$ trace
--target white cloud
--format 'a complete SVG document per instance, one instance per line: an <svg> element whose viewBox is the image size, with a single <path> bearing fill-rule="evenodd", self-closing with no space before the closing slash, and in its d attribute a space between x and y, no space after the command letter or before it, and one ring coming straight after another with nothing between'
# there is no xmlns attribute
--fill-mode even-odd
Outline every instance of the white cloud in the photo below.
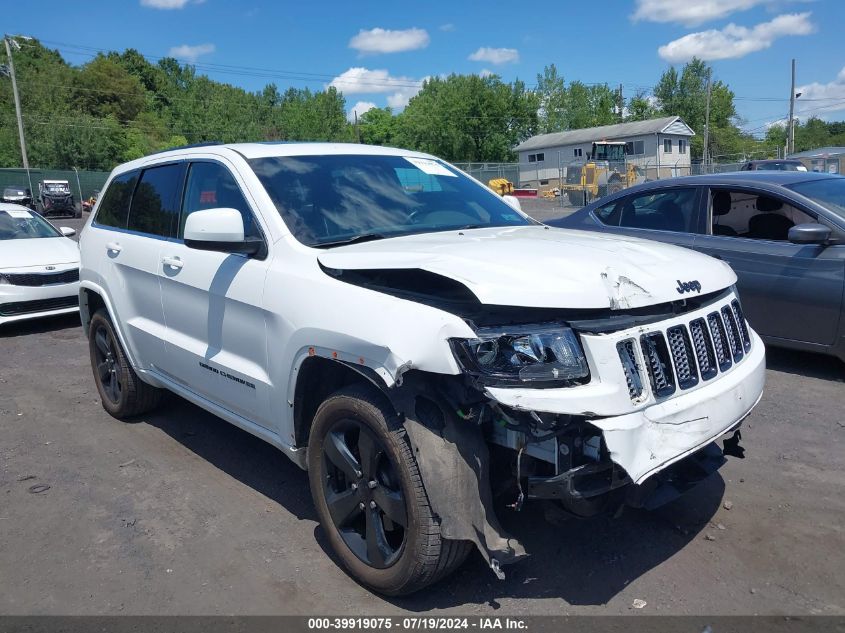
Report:
<svg viewBox="0 0 845 633"><path fill-rule="evenodd" d="M480 71L479 71L478 75L483 78L486 78L491 76L495 74L494 71L493 71L489 69L485 68Z"/></svg>
<svg viewBox="0 0 845 633"><path fill-rule="evenodd" d="M430 39L426 29L412 28L404 30L388 30L380 28L375 28L370 30L362 30L350 40L349 47L358 51L363 54L393 53L420 49L426 47L429 43Z"/></svg>
<svg viewBox="0 0 845 633"><path fill-rule="evenodd" d="M420 90L421 86L416 88L405 88L387 96L387 105L394 110L400 110L405 108L408 104L411 98L413 98Z"/></svg>
<svg viewBox="0 0 845 633"><path fill-rule="evenodd" d="M518 50L509 48L500 48L482 47L470 55L468 59L472 61L480 61L495 64L502 64L510 62L516 62L520 59Z"/></svg>
<svg viewBox="0 0 845 633"><path fill-rule="evenodd" d="M833 113L845 110L845 67L843 67L834 79L828 83L820 83L816 82L796 88L796 93L801 93L801 97L796 100L796 114L802 118L813 116L824 118Z"/></svg>
<svg viewBox="0 0 845 633"><path fill-rule="evenodd" d="M444 24L443 24L438 27L440 31L446 32L450 32L455 30L455 25L452 23L446 23Z"/></svg>
<svg viewBox="0 0 845 633"><path fill-rule="evenodd" d="M387 70L372 70L362 67L352 67L332 80L328 85L347 95L356 94L368 94L385 93L408 89L419 90L423 81L401 76L397 77L391 76Z"/></svg>
<svg viewBox="0 0 845 633"><path fill-rule="evenodd" d="M347 119L351 122L355 121L356 113L358 118L359 118L366 112L377 107L375 103L367 101L358 101L349 111L347 114Z"/></svg>
<svg viewBox="0 0 845 633"><path fill-rule="evenodd" d="M213 53L216 49L214 44L206 43L207 44L189 45L186 44L174 47L169 50L169 56L182 60L190 62L195 62L201 56Z"/></svg>
<svg viewBox="0 0 845 633"><path fill-rule="evenodd" d="M141 7L142 6L150 8L167 10L180 9L184 8L187 4L201 4L206 0L140 0Z"/></svg>
<svg viewBox="0 0 845 633"><path fill-rule="evenodd" d="M761 23L751 28L736 25L732 23L719 30L713 29L689 34L660 47L658 51L660 57L671 63L685 62L695 57L705 60L714 60L740 58L757 51L767 49L779 38L792 35L805 35L815 32L815 26L809 21L810 13L806 13L780 15L768 22Z"/></svg>
<svg viewBox="0 0 845 633"><path fill-rule="evenodd" d="M401 76L395 77L390 75L387 70L379 69L372 70L362 67L353 67L333 79L328 85L347 95L360 94L378 94L391 93L386 97L387 105L394 109L401 109L408 105L409 100L419 92L424 82L428 77L417 79Z"/></svg>
<svg viewBox="0 0 845 633"><path fill-rule="evenodd" d="M758 5L771 4L778 0L637 0L635 13L631 16L634 21L642 20L662 23L673 22L689 26L696 26L706 22L723 18L736 12L746 11Z"/></svg>

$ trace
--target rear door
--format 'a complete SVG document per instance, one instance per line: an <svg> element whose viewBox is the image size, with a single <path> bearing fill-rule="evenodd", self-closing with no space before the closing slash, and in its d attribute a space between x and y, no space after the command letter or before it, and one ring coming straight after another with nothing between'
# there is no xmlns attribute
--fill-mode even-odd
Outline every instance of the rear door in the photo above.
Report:
<svg viewBox="0 0 845 633"><path fill-rule="evenodd" d="M699 210L700 206L701 187L691 186L667 187L638 192L594 209L593 214L605 231L674 244L690 248L694 246L696 235L702 232L703 226Z"/></svg>
<svg viewBox="0 0 845 633"><path fill-rule="evenodd" d="M164 371L173 379L197 394L239 415L268 428L272 428L272 417L268 411L270 383L268 369L265 317L262 300L269 259L187 248L182 240L184 225L188 215L212 208L226 207L238 209L243 216L246 236L264 237L234 169L228 163L209 161L192 162L188 170L177 240L165 243L160 253L162 300L168 335Z"/></svg>
<svg viewBox="0 0 845 633"><path fill-rule="evenodd" d="M169 174L177 179L167 166L143 171L134 171L116 176L107 189L91 226L86 229L86 251L96 258L95 268L101 277L99 282L106 287L112 304L112 316L122 333L132 358L143 369L149 369L158 365L163 360L165 331L158 272L159 250L173 230L159 217L166 211L159 205L150 205L156 197L167 196L172 187L163 184ZM175 211L171 200L169 212Z"/></svg>
<svg viewBox="0 0 845 633"><path fill-rule="evenodd" d="M843 261L838 251L842 246L801 245L788 242L788 228L797 224L820 221L813 211L774 193L747 187L713 187L707 197L709 233L698 238L695 245L697 249L728 262L737 274L739 292L746 317L758 333L774 338L826 345L834 343L838 329L842 296Z"/></svg>

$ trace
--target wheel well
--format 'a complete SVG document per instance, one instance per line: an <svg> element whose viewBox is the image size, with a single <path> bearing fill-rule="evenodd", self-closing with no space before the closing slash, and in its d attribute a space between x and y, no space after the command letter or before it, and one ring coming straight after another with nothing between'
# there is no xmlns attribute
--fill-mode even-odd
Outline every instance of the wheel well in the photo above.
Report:
<svg viewBox="0 0 845 633"><path fill-rule="evenodd" d="M80 305L81 319L84 332L87 334L89 327L91 318L100 308L106 308L105 302L97 292L87 288L83 288L80 293Z"/></svg>
<svg viewBox="0 0 845 633"><path fill-rule="evenodd" d="M311 425L315 414L320 405L328 396L342 388L355 384L367 385L377 391L382 391L386 388L374 372L365 367L360 368L351 366L341 362L317 356L312 356L305 359L299 368L294 395L294 418L295 446L302 447L307 445Z"/></svg>

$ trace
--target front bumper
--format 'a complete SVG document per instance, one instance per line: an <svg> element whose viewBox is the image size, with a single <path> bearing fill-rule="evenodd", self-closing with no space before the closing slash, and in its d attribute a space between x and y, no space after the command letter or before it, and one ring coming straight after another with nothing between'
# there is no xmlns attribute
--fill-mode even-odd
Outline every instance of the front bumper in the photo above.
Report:
<svg viewBox="0 0 845 633"><path fill-rule="evenodd" d="M0 285L0 325L28 319L78 312L79 281L70 283L41 286L20 286L5 284ZM78 266L74 264L71 268Z"/></svg>
<svg viewBox="0 0 845 633"><path fill-rule="evenodd" d="M601 432L610 460L624 470L631 483L640 484L653 475L703 448L724 434L736 428L761 398L765 379L765 348L759 337L749 329L750 347L739 360L713 378L700 381L693 387L678 391L667 397L658 397L647 384L641 396L633 398L627 385L617 346L620 342L689 323L731 303L732 296L713 305L655 324L607 334L581 335L591 371L591 383L582 386L556 389L487 388L487 395L500 404L513 409L583 417Z"/></svg>

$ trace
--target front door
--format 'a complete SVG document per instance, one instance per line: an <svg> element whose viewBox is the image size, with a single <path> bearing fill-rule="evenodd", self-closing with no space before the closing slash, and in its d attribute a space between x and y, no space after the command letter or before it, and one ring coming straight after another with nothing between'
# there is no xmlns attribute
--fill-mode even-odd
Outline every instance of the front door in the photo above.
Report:
<svg viewBox="0 0 845 633"><path fill-rule="evenodd" d="M799 245L788 242L788 230L794 225L819 221L811 211L796 207L787 200L766 192L737 187L711 189L709 199L710 234L697 239L695 245L697 249L728 262L737 274L739 292L746 318L757 332L767 337L827 345L834 343L838 329L842 296L843 258L837 251L845 246Z"/></svg>
<svg viewBox="0 0 845 633"><path fill-rule="evenodd" d="M162 303L168 332L165 373L195 393L255 423L272 429L268 407L270 384L268 369L265 316L261 305L269 260L188 248L181 240L186 218L189 214L212 208L227 207L242 211L246 236L261 236L261 231L232 171L221 162L192 162L188 171L177 242L168 242L161 252Z"/></svg>

